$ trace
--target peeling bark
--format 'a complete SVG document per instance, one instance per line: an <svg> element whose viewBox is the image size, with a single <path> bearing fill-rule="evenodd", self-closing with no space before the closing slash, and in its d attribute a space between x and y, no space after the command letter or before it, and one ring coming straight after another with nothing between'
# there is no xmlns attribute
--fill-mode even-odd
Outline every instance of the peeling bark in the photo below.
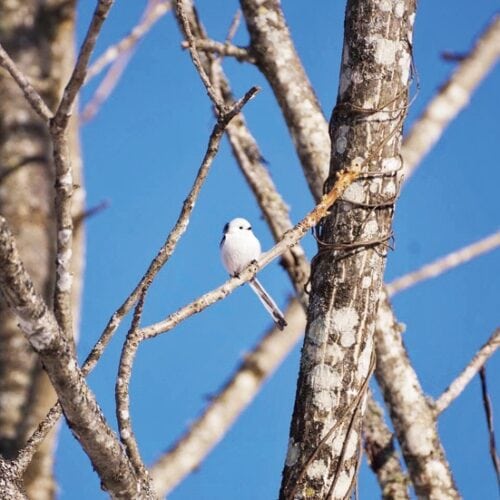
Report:
<svg viewBox="0 0 500 500"><path fill-rule="evenodd" d="M280 499L305 498L346 498L353 489L359 462L361 423L368 379L373 367L373 332L391 228L394 201L398 191L397 172L401 165L400 155L403 118L406 110L411 56L411 41L415 7L414 0L395 2L376 2L372 0L352 0L347 3L339 95L330 123L331 149L330 176L326 184L334 183L336 172L353 164L361 166L363 178L352 184L320 227L319 234L320 247L312 266L311 295L288 451L280 493Z"/></svg>

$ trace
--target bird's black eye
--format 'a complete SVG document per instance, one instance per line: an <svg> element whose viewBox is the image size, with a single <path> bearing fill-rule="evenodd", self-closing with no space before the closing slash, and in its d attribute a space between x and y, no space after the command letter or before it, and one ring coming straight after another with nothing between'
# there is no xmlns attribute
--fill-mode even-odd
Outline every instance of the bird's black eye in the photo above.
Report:
<svg viewBox="0 0 500 500"><path fill-rule="evenodd" d="M242 231L243 227L244 226L239 226L239 230L240 228Z"/></svg>

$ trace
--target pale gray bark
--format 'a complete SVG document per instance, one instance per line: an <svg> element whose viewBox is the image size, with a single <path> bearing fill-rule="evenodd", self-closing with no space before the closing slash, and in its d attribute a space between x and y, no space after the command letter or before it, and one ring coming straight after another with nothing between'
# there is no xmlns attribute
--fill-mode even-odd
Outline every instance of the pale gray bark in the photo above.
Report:
<svg viewBox="0 0 500 500"><path fill-rule="evenodd" d="M0 75L0 211L8 220L15 233L23 260L37 287L49 303L53 292L55 252L54 191L54 178L50 138L42 119L34 112L15 81L2 69ZM30 0L21 2L2 2L0 6L0 42L21 70L32 82L50 107L55 107L71 71L74 60L73 42L75 3L56 0L42 2ZM56 400L55 393L35 354L18 329L16 319L0 298L0 391L2 395L0 407L0 452L6 457L14 457L36 426ZM40 446L25 474L25 487L29 498L40 500L52 498L56 490L52 472L55 435L54 431ZM83 250L83 224L81 224L73 245L73 277L74 281L73 316L78 319L82 276ZM72 127L69 152L79 188L75 193L74 214L83 211L84 194L78 143L78 129Z"/></svg>
<svg viewBox="0 0 500 500"><path fill-rule="evenodd" d="M0 457L0 497L4 500L25 500L28 498L25 493L15 467L9 462Z"/></svg>
<svg viewBox="0 0 500 500"><path fill-rule="evenodd" d="M306 179L316 200L323 194L323 183L328 173L330 143L328 128L316 96L294 47L288 27L284 18L279 0L240 0L241 5L251 40L250 50L258 66L270 84L281 108L303 168Z"/></svg>
<svg viewBox="0 0 500 500"><path fill-rule="evenodd" d="M488 360L496 351L500 346L500 328L497 328L488 340L473 357L465 368L452 382L434 403L434 410L438 415L447 409L450 405L462 392L470 382L485 365Z"/></svg>
<svg viewBox="0 0 500 500"><path fill-rule="evenodd" d="M363 425L364 431L364 447L366 451L368 463L375 474L381 490L383 500L404 500L410 498L408 489L410 484L407 475L402 471L399 455L395 448L394 443L393 434L387 427L385 423L383 410L371 396L368 401L367 408Z"/></svg>
<svg viewBox="0 0 500 500"><path fill-rule="evenodd" d="M47 300L51 296L55 255L53 240L55 233L53 219L53 175L50 157L50 140L42 122L32 110L18 86L3 69L0 74L0 167L2 171L0 198L0 211L9 221L16 235L22 257L36 285ZM24 441L25 436L19 432L23 424L24 412L32 396L30 392L33 382L32 374L37 365L36 356L17 327L17 320L2 299L0 310L0 391L2 395L0 407L0 450L5 457L14 457ZM1 42L29 77L42 80L49 70L50 62L39 53L47 49L47 40L34 27L38 13L37 2L4 3L0 4L1 32Z"/></svg>
<svg viewBox="0 0 500 500"><path fill-rule="evenodd" d="M320 247L312 267L311 296L288 452L279 498L346 498L354 486L359 459L361 424L367 384L374 363L373 335L388 242L390 238L393 206L398 189L396 174L401 165L400 157L402 124L406 109L411 57L411 42L416 2L409 0L395 4L375 2L371 0L354 0L347 3L339 95L332 117L330 131L332 144L329 185L333 183L337 172L353 164L361 165L366 177L352 184L324 222L319 233Z"/></svg>
<svg viewBox="0 0 500 500"><path fill-rule="evenodd" d="M64 336L54 316L36 290L21 261L11 233L4 218L0 216L0 289L7 303L17 315L20 327L33 349L38 355L56 391L70 428L91 460L101 480L103 487L115 498L150 498L147 492L142 491L129 461L118 439L108 425L100 409L79 368L73 342Z"/></svg>
<svg viewBox="0 0 500 500"><path fill-rule="evenodd" d="M376 349L377 359L376 376L391 413L391 417L416 494L419 498L440 500L460 498L452 477L438 433L434 411L424 394L415 372L412 368L401 337L402 329L395 319L385 293L383 293L379 306L376 331Z"/></svg>

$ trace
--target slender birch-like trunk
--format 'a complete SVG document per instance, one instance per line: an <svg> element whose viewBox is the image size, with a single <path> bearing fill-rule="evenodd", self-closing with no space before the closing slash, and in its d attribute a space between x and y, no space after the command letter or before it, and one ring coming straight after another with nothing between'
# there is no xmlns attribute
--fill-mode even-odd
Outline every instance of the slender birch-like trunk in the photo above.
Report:
<svg viewBox="0 0 500 500"><path fill-rule="evenodd" d="M280 493L280 499L305 498L347 498L354 487L359 463L363 412L368 382L374 367L373 334L387 252L390 244L393 209L398 190L397 173L401 166L400 156L403 120L406 114L410 76L412 31L415 14L415 1L379 2L372 0L352 0L347 2L339 94L330 124L330 135L332 144L330 174L326 184L330 187L341 169L358 165L364 176L349 188L318 229L319 249L312 266L310 304L288 450Z"/></svg>

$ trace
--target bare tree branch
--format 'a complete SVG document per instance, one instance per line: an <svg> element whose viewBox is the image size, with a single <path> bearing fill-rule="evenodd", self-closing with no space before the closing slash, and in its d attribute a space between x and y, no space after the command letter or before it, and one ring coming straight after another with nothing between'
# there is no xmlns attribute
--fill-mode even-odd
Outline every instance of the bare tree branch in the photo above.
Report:
<svg viewBox="0 0 500 500"><path fill-rule="evenodd" d="M81 225L84 221L100 213L109 208L110 204L110 200L105 199L97 204L87 209L73 217L73 222L75 229Z"/></svg>
<svg viewBox="0 0 500 500"><path fill-rule="evenodd" d="M415 169L432 147L439 139L447 126L469 102L470 96L496 63L500 55L500 15L496 14L493 18L489 26L479 38L470 54L462 60L450 78L426 107L423 114L418 118L405 139L402 152L404 163L402 175L407 179L414 173Z"/></svg>
<svg viewBox="0 0 500 500"><path fill-rule="evenodd" d="M107 48L104 53L95 60L90 66L87 71L84 83L85 85L96 76L107 66L112 64L125 53L133 50L140 40L147 34L157 21L161 19L171 8L171 0L148 0L148 3L139 23L122 39L117 43Z"/></svg>
<svg viewBox="0 0 500 500"><path fill-rule="evenodd" d="M391 418L417 496L424 498L455 499L460 498L452 477L437 431L434 411L427 401L414 370L411 365L401 338L402 327L396 322L385 292L380 298L375 335L375 344L377 363L375 374L391 414Z"/></svg>
<svg viewBox="0 0 500 500"><path fill-rule="evenodd" d="M99 34L103 24L110 10L114 3L114 0L98 0L98 2L85 37L81 47L79 53L75 67L68 83L65 89L60 103L56 112L55 120L58 126L63 126L68 117L77 95L85 79L90 58L94 49Z"/></svg>
<svg viewBox="0 0 500 500"><path fill-rule="evenodd" d="M310 82L298 56L282 11L279 0L266 1L263 8L261 0L239 0L251 39L250 49L259 67L271 86L282 111L299 157L310 189L317 201L323 193L323 184L327 177L329 163L330 141L327 122L324 117Z"/></svg>
<svg viewBox="0 0 500 500"><path fill-rule="evenodd" d="M5 219L0 216L0 288L7 302L19 317L20 326L34 350L37 352L54 387L73 433L87 453L98 473L104 487L115 497L134 496L138 492L136 479L130 463L114 433L109 427L97 403L94 395L86 383L83 374L79 368L73 344L62 332L54 317L35 290L30 278L24 269Z"/></svg>
<svg viewBox="0 0 500 500"><path fill-rule="evenodd" d="M259 89L255 87L251 89L224 114L220 118L214 129L210 138L206 153L189 194L185 200L177 221L157 255L153 260L138 284L129 296L116 312L112 315L99 339L82 366L82 373L86 376L94 368L124 317L130 311L141 295L145 293L157 274L173 253L179 240L186 230L188 225L190 216L214 158L217 153L225 128L232 118L238 114L246 103L253 98ZM61 407L56 403L31 437L25 450L23 450L21 459L23 464L27 464L39 444L57 421L61 414Z"/></svg>
<svg viewBox="0 0 500 500"><path fill-rule="evenodd" d="M60 102L54 117L50 120L50 132L53 144L53 154L56 177L55 186L57 233L56 281L54 293L54 313L59 325L67 336L71 336L72 328L71 290L72 284L71 262L73 241L73 216L72 211L73 177L69 153L67 132L72 107L84 80L88 63L103 23L112 5L114 0L99 0L81 48L73 71L69 81L65 88Z"/></svg>
<svg viewBox="0 0 500 500"><path fill-rule="evenodd" d="M186 16L186 0L175 0L176 11L176 15L182 24L188 47L193 63L204 85L211 100L217 108L219 114L224 112L224 104L204 68L198 53L197 42L192 33L189 21Z"/></svg>
<svg viewBox="0 0 500 500"><path fill-rule="evenodd" d="M125 446L127 454L137 475L143 483L143 488L149 491L151 489L151 485L148 472L141 457L138 445L133 431L130 414L130 403L129 384L132 368L132 360L127 357L131 350L128 345L132 342L138 342L137 332L140 327L140 323L142 315L146 291L144 290L137 303L133 316L132 323L123 346L115 387L116 412L120 437Z"/></svg>
<svg viewBox="0 0 500 500"><path fill-rule="evenodd" d="M157 496L163 496L167 494L192 471L196 469L208 453L217 445L240 414L253 400L265 381L282 362L303 334L305 327L305 316L303 306L295 300L290 303L285 313L285 318L288 324L285 334L277 328L271 329L258 343L252 351L245 355L240 365L219 393L213 397L201 416L192 424L188 430L151 468L151 474Z"/></svg>
<svg viewBox="0 0 500 500"><path fill-rule="evenodd" d="M255 59L251 52L248 48L237 46L227 42L219 42L215 40L203 39L196 39L196 48L200 51L210 52L225 57L233 57L240 62L248 62L253 64L255 63ZM185 41L181 44L183 48L189 48L189 43Z"/></svg>
<svg viewBox="0 0 500 500"><path fill-rule="evenodd" d="M269 250L261 254L260 258L248 266L236 277L231 278L223 284L211 291L206 293L187 305L182 307L163 320L149 326L143 327L139 332L144 340L153 338L174 328L180 323L189 317L202 311L211 305L223 299L237 288L254 277L256 273L297 243L302 237L324 217L331 206L342 194L353 181L359 177L359 169L353 165L353 169L340 172L337 181L333 187L311 211L298 223L292 229L285 233L280 241Z"/></svg>
<svg viewBox="0 0 500 500"><path fill-rule="evenodd" d="M30 464L40 444L46 437L58 421L62 414L62 410L59 402L51 408L46 416L39 424L37 428L30 437L24 447L20 451L15 461L18 468L22 471L26 470ZM81 373L84 373L83 368Z"/></svg>
<svg viewBox="0 0 500 500"><path fill-rule="evenodd" d="M500 461L497 455L493 419L493 412L490 398L488 392L485 366L483 365L479 371L483 404L484 407L489 437L489 449L497 481L497 486L500 492Z"/></svg>
<svg viewBox="0 0 500 500"><path fill-rule="evenodd" d="M0 455L0 475L1 479L0 484L0 498L8 500L28 500L23 487L18 468L11 462L4 460Z"/></svg>
<svg viewBox="0 0 500 500"><path fill-rule="evenodd" d="M135 48L138 42L161 17L170 10L171 6L170 0L165 1L157 0L149 0L146 7L141 20L128 36L123 39L117 44L107 49L105 53L93 64L87 73L85 84L93 76L103 69L107 64L112 64L105 76L81 113L81 123L85 124L92 120L99 111L103 104L108 98L118 83L133 54Z"/></svg>
<svg viewBox="0 0 500 500"><path fill-rule="evenodd" d="M363 424L364 438L364 446L366 451L368 462L376 476L382 492L382 498L385 500L402 500L410 498L408 490L409 482L407 475L402 470L398 452L396 451L392 432L388 429L385 423L383 411L371 394L368 400L367 408Z"/></svg>
<svg viewBox="0 0 500 500"><path fill-rule="evenodd" d="M237 10L231 22L225 41L227 43L231 43L234 37L235 36L240 25L241 19L242 14L240 9L237 9ZM191 19L189 19L190 21L191 23Z"/></svg>
<svg viewBox="0 0 500 500"><path fill-rule="evenodd" d="M26 99L35 111L47 124L54 115L45 102L26 77L20 70L1 45L0 46L0 66L7 70L12 77L16 82L23 93Z"/></svg>
<svg viewBox="0 0 500 500"><path fill-rule="evenodd" d="M87 125L97 114L106 100L107 100L115 88L119 81L128 64L133 52L132 51L122 53L120 57L111 65L89 101L84 107L80 116L80 125Z"/></svg>
<svg viewBox="0 0 500 500"><path fill-rule="evenodd" d="M437 414L440 414L449 407L452 402L460 395L468 384L478 372L488 359L493 355L500 345L500 328L497 328L488 340L474 356L459 376L458 375L448 387L435 402L434 407Z"/></svg>
<svg viewBox="0 0 500 500"><path fill-rule="evenodd" d="M413 286L429 279L434 278L477 257L494 249L500 246L500 231L493 234L474 243L453 252L429 264L425 265L419 269L394 280L386 285L386 291L389 297L390 297Z"/></svg>

